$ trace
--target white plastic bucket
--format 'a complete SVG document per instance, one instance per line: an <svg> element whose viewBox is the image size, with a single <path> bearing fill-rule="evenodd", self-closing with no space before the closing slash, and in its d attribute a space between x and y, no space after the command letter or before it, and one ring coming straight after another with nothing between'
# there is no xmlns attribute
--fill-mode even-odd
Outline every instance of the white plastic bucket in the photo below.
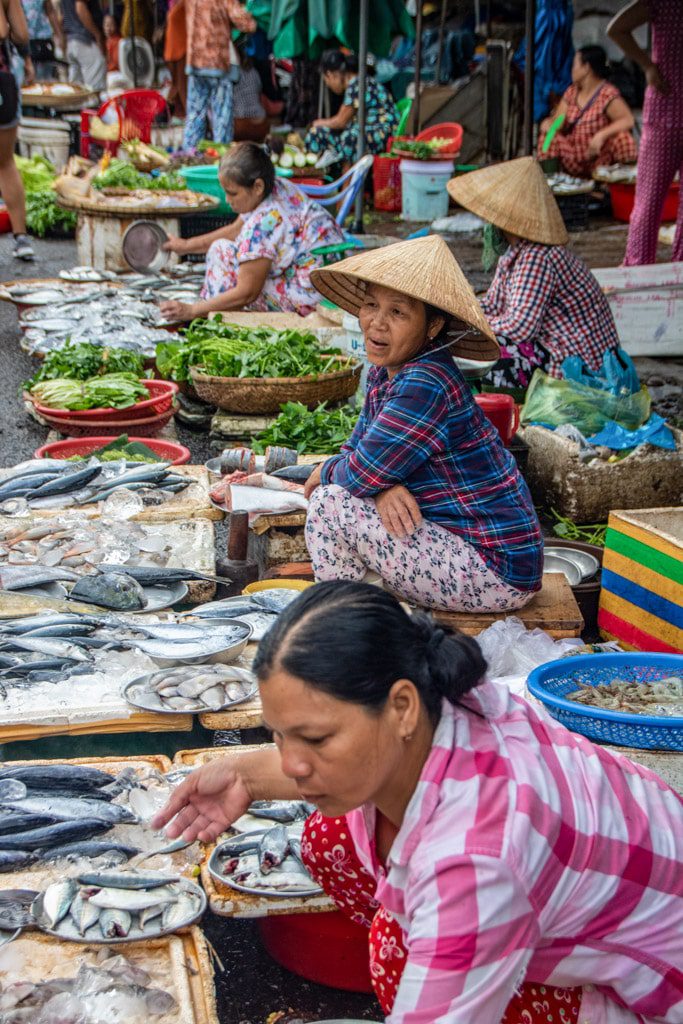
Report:
<svg viewBox="0 0 683 1024"><path fill-rule="evenodd" d="M350 313L345 313L341 323L346 335L346 343L345 348L348 353L359 361L362 365L359 393L365 395L368 371L371 365L367 357L363 335L358 318Z"/></svg>
<svg viewBox="0 0 683 1024"><path fill-rule="evenodd" d="M432 161L402 160L400 166L402 178L402 220L429 222L447 215L449 200L446 184L453 175L453 161Z"/></svg>
<svg viewBox="0 0 683 1024"><path fill-rule="evenodd" d="M68 122L49 119L26 118L21 120L18 131L18 146L20 155L29 158L39 155L43 156L51 162L59 173L69 160L70 132Z"/></svg>

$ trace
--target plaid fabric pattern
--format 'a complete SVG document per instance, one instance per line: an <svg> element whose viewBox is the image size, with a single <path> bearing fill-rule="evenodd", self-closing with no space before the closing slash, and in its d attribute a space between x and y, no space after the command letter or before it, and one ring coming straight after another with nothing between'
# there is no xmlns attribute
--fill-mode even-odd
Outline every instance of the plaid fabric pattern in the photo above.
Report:
<svg viewBox="0 0 683 1024"><path fill-rule="evenodd" d="M495 333L507 347L524 342L532 342L542 347L551 356L547 372L558 379L562 377L561 363L568 355L579 355L592 370L600 369L605 351L618 348L619 341L614 320L609 305L596 280L582 260L564 246L547 246L522 240L513 246L500 258L493 281L481 304L488 321Z"/></svg>
<svg viewBox="0 0 683 1024"><path fill-rule="evenodd" d="M572 83L562 96L568 108L565 124L575 125L568 136L558 132L553 139L546 154L542 152L546 131L540 131L537 153L540 159L559 157L564 172L580 177L589 178L596 167L618 162L635 163L637 156L636 143L630 131L619 132L604 143L597 158L588 155L588 146L594 135L608 127L611 122L606 112L612 101L620 96L619 90L612 84L605 81L588 107L580 108L577 102L578 89Z"/></svg>
<svg viewBox="0 0 683 1024"><path fill-rule="evenodd" d="M371 804L347 814L347 824L362 866L377 879L376 900L398 920L406 935L407 960L388 1024L498 1024L520 983L583 988L580 1021L599 1024L681 1024L683 1016L683 800L654 773L565 729L539 708L511 694L506 686L488 682L468 694L462 702L479 715L445 704L431 750L384 867L379 866L375 850L375 811Z"/></svg>
<svg viewBox="0 0 683 1024"><path fill-rule="evenodd" d="M542 541L540 528L528 488L496 431L476 405L462 375L446 350L425 353L408 364L390 381L385 368L372 367L369 373L365 404L353 434L339 455L324 462L321 482L338 484L356 497L372 497L398 484L405 486L416 499L425 518L460 535L476 549L496 575L518 591L540 590L542 569Z"/></svg>

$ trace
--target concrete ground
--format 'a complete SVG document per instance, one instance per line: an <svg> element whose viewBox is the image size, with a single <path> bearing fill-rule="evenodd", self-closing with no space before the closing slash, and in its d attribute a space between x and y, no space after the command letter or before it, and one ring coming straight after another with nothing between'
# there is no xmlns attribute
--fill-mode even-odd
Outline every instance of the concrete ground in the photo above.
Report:
<svg viewBox="0 0 683 1024"><path fill-rule="evenodd" d="M381 1014L378 1004L369 996L343 992L306 982L278 966L262 948L256 922L222 919L209 913L202 924L226 970L215 972L220 1024L262 1024L273 1011L293 1011L292 1016L311 1021L333 1016L379 1021ZM10 466L31 456L35 448L45 440L45 430L26 415L20 396L21 384L34 370L33 361L19 349L16 311L10 303L0 303L0 376L3 398L0 404L0 466ZM28 265L11 259L10 238L0 239L0 277L5 280L51 276L77 263L76 245L70 241L36 241L36 262ZM572 244L592 267L618 265L623 258L626 230L622 225L606 225L573 235ZM463 236L451 241L452 247L476 290L484 290L490 278L480 270L480 236ZM203 462L210 454L207 434L193 433L179 426L179 439L191 449L194 462ZM397 219L369 217L366 231L405 237L408 227ZM662 248L660 259L667 259L667 250Z"/></svg>

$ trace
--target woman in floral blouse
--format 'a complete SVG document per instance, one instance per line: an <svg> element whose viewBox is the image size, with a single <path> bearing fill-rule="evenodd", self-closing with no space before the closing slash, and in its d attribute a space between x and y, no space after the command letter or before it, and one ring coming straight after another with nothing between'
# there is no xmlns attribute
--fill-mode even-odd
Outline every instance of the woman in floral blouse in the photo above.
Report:
<svg viewBox="0 0 683 1024"><path fill-rule="evenodd" d="M244 143L233 147L220 163L219 177L230 205L239 215L235 223L211 233L189 239L171 238L165 245L166 250L182 254L207 252L207 269L201 301L190 304L172 301L161 304L162 313L169 318L186 321L215 311L248 310L295 312L302 316L312 312L320 298L310 279L311 271L322 265L322 259L311 253L316 247L338 243L343 240L342 232L329 214L290 183L277 178L267 151L255 143Z"/></svg>
<svg viewBox="0 0 683 1024"><path fill-rule="evenodd" d="M332 92L343 97L342 106L333 118L315 120L306 138L306 148L309 152L318 153L329 152L337 155L338 159L349 166L357 159L359 128L357 117L359 102L358 63L356 56L344 54L340 51L328 51L322 56L321 69L325 83ZM396 133L399 117L395 103L386 89L372 77L367 77L365 99L366 107L365 118L366 148L369 153L378 154L384 152L389 138Z"/></svg>

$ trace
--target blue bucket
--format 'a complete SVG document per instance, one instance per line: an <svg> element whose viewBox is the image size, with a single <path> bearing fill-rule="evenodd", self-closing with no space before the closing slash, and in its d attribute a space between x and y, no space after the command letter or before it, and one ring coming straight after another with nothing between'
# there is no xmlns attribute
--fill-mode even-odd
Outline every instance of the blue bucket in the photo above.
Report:
<svg viewBox="0 0 683 1024"><path fill-rule="evenodd" d="M447 183L453 176L453 161L447 160L434 161L402 160L400 166L402 178L402 219L409 221L431 221L448 216L449 197L446 188Z"/></svg>

